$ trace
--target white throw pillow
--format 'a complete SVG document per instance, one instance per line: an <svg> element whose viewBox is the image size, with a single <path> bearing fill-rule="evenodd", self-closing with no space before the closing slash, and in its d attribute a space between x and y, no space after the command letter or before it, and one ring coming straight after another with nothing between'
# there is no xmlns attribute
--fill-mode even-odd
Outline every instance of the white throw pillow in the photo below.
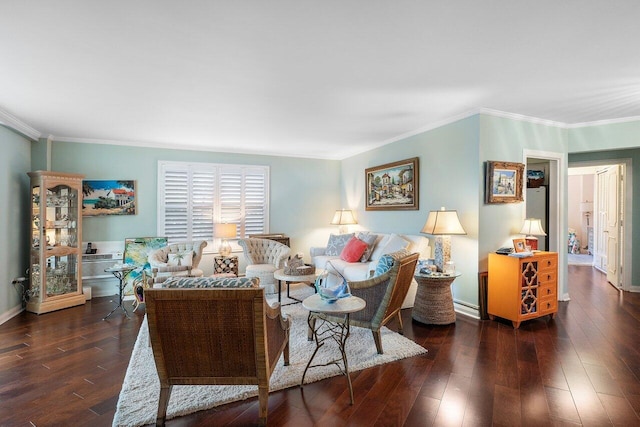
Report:
<svg viewBox="0 0 640 427"><path fill-rule="evenodd" d="M167 266L191 266L193 261L193 253L190 251L186 252L180 253L168 253L168 259Z"/></svg>
<svg viewBox="0 0 640 427"><path fill-rule="evenodd" d="M382 255L392 253L400 250L405 249L409 246L410 242L400 236L396 234L391 234L389 239L384 246L382 251Z"/></svg>
<svg viewBox="0 0 640 427"><path fill-rule="evenodd" d="M376 261L380 259L380 258L384 253L383 251L385 246L391 237L391 235L384 235L379 239L377 239L377 243L375 243L374 249L372 253L371 252L370 260L372 261Z"/></svg>

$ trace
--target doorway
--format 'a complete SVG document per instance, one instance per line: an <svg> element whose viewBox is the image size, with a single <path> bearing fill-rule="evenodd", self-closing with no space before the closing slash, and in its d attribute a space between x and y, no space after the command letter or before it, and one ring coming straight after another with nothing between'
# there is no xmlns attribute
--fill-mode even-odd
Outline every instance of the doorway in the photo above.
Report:
<svg viewBox="0 0 640 427"><path fill-rule="evenodd" d="M547 223L545 249L558 253L558 300L563 301L568 301L567 270L566 231L567 227L565 206L567 157L565 153L532 150L524 149L523 154L523 161L528 168L536 169L542 165L545 165L546 200L548 201L546 208L547 214ZM522 213L524 221L526 214L527 196L525 192L525 202Z"/></svg>
<svg viewBox="0 0 640 427"><path fill-rule="evenodd" d="M577 213L581 225L587 226L582 229L586 240L587 252L593 255L593 267L606 274L608 282L620 290L629 290L631 283L631 269L624 266L630 266L630 243L631 245L630 227L625 227L625 218L631 218L632 173L630 158L592 162L572 163L569 169L569 182L580 180L587 191L581 193L581 198L577 200L571 197L571 186L569 190L569 223L572 223L572 211L574 215L573 225L577 224L575 219ZM588 182L593 182L591 191Z"/></svg>

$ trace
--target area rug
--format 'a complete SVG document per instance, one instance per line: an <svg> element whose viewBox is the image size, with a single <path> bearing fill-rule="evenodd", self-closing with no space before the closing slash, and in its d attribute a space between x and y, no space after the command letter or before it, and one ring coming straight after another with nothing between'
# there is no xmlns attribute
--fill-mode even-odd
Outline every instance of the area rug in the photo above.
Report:
<svg viewBox="0 0 640 427"><path fill-rule="evenodd" d="M113 426L137 426L155 423L159 394L159 384L149 340L146 317L141 326L126 373L113 422ZM381 329L384 355L377 354L371 331L363 328L353 327L346 346L350 371L354 372L370 367L425 353L427 350L405 337L386 328ZM307 341L307 311L299 304L283 305L283 312L292 318L292 327L290 333L290 366L284 366L281 357L271 377L270 386L271 391L278 390L299 385L305 367L315 348L315 343ZM174 386L171 394L167 412L167 419L257 396L257 386ZM309 369L305 378L305 384L341 374L339 369L334 365ZM322 363L334 359L338 351L335 346L327 344L317 353L314 363ZM302 297L312 291L308 286L292 290L291 296ZM285 298L283 304L291 301Z"/></svg>

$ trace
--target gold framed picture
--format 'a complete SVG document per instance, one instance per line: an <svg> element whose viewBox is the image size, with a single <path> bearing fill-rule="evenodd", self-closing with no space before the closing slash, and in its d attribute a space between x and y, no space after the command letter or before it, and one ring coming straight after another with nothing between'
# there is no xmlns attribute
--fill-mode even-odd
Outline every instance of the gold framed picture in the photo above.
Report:
<svg viewBox="0 0 640 427"><path fill-rule="evenodd" d="M523 174L525 165L521 163L486 161L486 204L505 203L523 202Z"/></svg>

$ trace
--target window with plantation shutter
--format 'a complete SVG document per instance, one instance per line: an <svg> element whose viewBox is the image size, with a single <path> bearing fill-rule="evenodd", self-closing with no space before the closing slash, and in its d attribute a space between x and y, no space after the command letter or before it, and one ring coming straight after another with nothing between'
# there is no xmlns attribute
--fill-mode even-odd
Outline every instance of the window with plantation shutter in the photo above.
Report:
<svg viewBox="0 0 640 427"><path fill-rule="evenodd" d="M238 227L238 237L244 237L250 234L268 233L268 208L269 168L265 166L233 165L160 161L158 169L158 234L168 237L170 241L185 241L200 240L213 241L214 223L235 223Z"/></svg>

